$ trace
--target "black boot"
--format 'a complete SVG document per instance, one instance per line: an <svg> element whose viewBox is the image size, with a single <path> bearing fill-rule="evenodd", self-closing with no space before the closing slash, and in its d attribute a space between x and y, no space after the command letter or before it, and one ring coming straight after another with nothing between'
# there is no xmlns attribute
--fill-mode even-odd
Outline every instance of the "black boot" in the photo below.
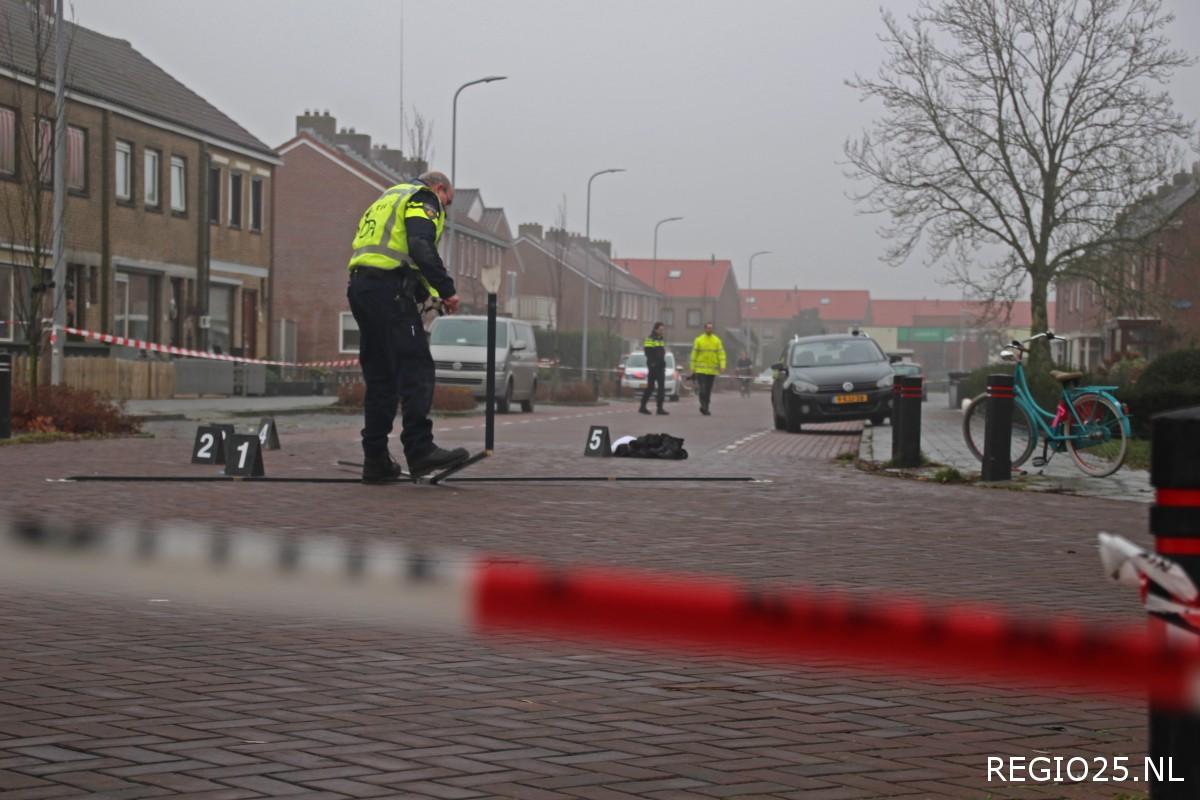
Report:
<svg viewBox="0 0 1200 800"><path fill-rule="evenodd" d="M662 406L659 406L656 411L656 415L670 415Z"/></svg>
<svg viewBox="0 0 1200 800"><path fill-rule="evenodd" d="M382 483L393 482L403 477L403 471L401 465L391 458L390 454L386 453L382 456L364 458L362 477L363 483Z"/></svg>
<svg viewBox="0 0 1200 800"><path fill-rule="evenodd" d="M409 459L410 472L414 477L423 475L429 472L447 468L455 465L469 457L469 452L463 448L456 448L448 450L435 446L434 448L421 456Z"/></svg>
<svg viewBox="0 0 1200 800"><path fill-rule="evenodd" d="M648 415L651 413L647 408L644 402L639 408L639 413Z"/></svg>

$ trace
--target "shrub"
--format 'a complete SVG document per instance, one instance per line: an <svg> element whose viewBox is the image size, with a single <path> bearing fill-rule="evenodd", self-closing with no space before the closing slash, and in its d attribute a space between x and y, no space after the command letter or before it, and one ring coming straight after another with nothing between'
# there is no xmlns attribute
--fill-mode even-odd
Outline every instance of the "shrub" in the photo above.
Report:
<svg viewBox="0 0 1200 800"><path fill-rule="evenodd" d="M1107 359L1104 364L1099 368L1096 382L1113 385L1120 387L1130 386L1137 382L1147 366L1147 361L1140 354L1130 351L1125 351Z"/></svg>
<svg viewBox="0 0 1200 800"><path fill-rule="evenodd" d="M1139 387L1165 386L1200 383L1200 349L1194 348L1169 352L1155 359L1147 365L1138 380Z"/></svg>
<svg viewBox="0 0 1200 800"><path fill-rule="evenodd" d="M351 383L343 384L338 385L337 398L337 405L349 407L362 407L365 393L365 384L360 381Z"/></svg>
<svg viewBox="0 0 1200 800"><path fill-rule="evenodd" d="M1118 390L1117 398L1127 405L1131 418L1131 426L1134 437L1149 438L1151 434L1151 419L1153 415L1164 412L1192 406L1200 406L1200 379L1192 378L1191 382L1168 385L1152 383L1146 384L1144 372L1143 378L1136 386Z"/></svg>
<svg viewBox="0 0 1200 800"><path fill-rule="evenodd" d="M472 394L470 389L463 387L437 385L434 392L433 405L433 410L450 411L462 411L473 410L476 405L476 401Z"/></svg>
<svg viewBox="0 0 1200 800"><path fill-rule="evenodd" d="M61 386L39 386L37 405L33 405L26 386L15 386L12 391L12 423L15 430L45 433L56 431L73 434L116 434L135 433L140 430L140 420L125 413L123 407L102 396L97 391Z"/></svg>
<svg viewBox="0 0 1200 800"><path fill-rule="evenodd" d="M971 371L960 385L959 397L969 399L985 392L989 375L1001 373L1012 375L1016 366L1010 362L984 366ZM1038 403L1044 407L1055 408L1061 393L1061 385L1049 374L1049 370L1037 373L1030 371L1026 364L1026 376L1030 389Z"/></svg>
<svg viewBox="0 0 1200 800"><path fill-rule="evenodd" d="M475 409L476 401L472 395L470 390L464 387L435 385L435 390L432 406L432 410L449 411L462 411ZM344 407L362 407L365 393L365 384L361 381L339 385L337 405Z"/></svg>
<svg viewBox="0 0 1200 800"><path fill-rule="evenodd" d="M543 402L564 403L595 403L595 394L592 390L592 384L585 384L579 380L573 380L568 383L557 384L538 384L538 399Z"/></svg>

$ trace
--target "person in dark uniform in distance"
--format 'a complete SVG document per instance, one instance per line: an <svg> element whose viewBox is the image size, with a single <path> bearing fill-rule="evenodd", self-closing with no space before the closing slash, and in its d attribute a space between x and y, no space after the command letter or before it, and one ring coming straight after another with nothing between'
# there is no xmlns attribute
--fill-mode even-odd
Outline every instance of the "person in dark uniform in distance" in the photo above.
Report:
<svg viewBox="0 0 1200 800"><path fill-rule="evenodd" d="M390 186L362 215L352 246L348 300L360 333L359 359L365 383L363 442L363 482L374 483L398 479L403 471L387 449L398 407L402 418L401 440L410 472L415 476L455 465L470 456L464 448L447 450L434 445L430 415L434 391L435 369L421 315L421 304L430 298L440 301L445 312L456 313L459 303L455 287L436 248L455 192L448 178L441 172L427 172L415 181Z"/></svg>
<svg viewBox="0 0 1200 800"><path fill-rule="evenodd" d="M664 337L664 324L656 321L649 336L644 340L643 347L647 364L647 382L641 400L639 412L643 414L650 414L647 405L655 386L657 386L657 415L669 415L664 408L665 386L666 351Z"/></svg>

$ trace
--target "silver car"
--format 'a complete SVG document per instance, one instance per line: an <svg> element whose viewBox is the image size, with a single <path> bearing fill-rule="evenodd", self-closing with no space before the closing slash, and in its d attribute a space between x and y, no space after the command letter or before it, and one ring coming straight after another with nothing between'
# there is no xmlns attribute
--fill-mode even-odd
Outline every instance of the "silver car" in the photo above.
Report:
<svg viewBox="0 0 1200 800"><path fill-rule="evenodd" d="M469 387L476 398L486 400L487 318L483 316L448 316L435 319L430 332L430 347L435 364L437 384ZM495 357L496 410L501 413L508 413L514 400L520 402L523 411L532 413L537 389L537 353L534 332L531 323L509 318L499 318L497 322Z"/></svg>

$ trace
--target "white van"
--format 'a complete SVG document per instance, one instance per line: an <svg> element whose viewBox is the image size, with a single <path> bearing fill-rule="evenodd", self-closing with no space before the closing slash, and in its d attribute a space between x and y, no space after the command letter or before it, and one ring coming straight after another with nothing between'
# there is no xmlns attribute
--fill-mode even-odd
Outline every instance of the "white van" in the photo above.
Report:
<svg viewBox="0 0 1200 800"><path fill-rule="evenodd" d="M436 382L441 385L469 387L476 398L486 400L486 361L487 317L483 316L442 316L434 321L430 333L430 347L436 370ZM508 413L514 400L520 402L523 411L532 413L537 386L537 353L534 332L531 323L510 318L498 318L497 322L495 359L496 371L496 408L499 413Z"/></svg>

